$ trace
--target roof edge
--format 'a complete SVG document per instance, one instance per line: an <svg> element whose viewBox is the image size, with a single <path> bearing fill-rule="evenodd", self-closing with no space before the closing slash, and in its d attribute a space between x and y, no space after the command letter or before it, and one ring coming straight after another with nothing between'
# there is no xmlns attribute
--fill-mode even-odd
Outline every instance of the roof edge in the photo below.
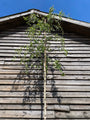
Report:
<svg viewBox="0 0 90 120"><path fill-rule="evenodd" d="M13 19L20 17L21 17L35 13L45 16L49 15L48 14L48 13L40 11L41 10L35 9L31 9L27 10L27 11L15 14L3 17L0 18L0 23L3 22ZM90 28L90 23L85 22L81 21L68 18L64 17L62 17L62 21L68 22L74 24L82 26L89 28ZM57 17L55 14L54 18L56 19L60 19L58 15Z"/></svg>
<svg viewBox="0 0 90 120"><path fill-rule="evenodd" d="M12 15L11 15L4 17L0 18L0 32L5 31L7 29L14 28L12 27L17 27L22 25L26 25L26 23L23 18L25 16L27 16L34 13L38 14L42 16L47 16L48 14L48 13L40 11L41 10L34 9L30 9L30 10L23 12ZM76 33L76 34L85 36L90 37L90 23L88 23L81 21L76 20L64 17L62 17L62 23L61 23L64 30L64 32L69 32ZM54 15L54 19L60 20L60 19L58 15Z"/></svg>

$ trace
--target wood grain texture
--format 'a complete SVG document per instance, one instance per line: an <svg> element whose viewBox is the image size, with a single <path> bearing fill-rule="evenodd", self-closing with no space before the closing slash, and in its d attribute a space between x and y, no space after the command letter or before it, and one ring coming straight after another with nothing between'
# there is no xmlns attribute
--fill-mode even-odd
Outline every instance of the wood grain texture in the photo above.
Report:
<svg viewBox="0 0 90 120"><path fill-rule="evenodd" d="M39 118L40 120L41 116L41 111L29 111L31 110L27 111L22 110L24 111L9 111L5 110L7 111L0 111L0 118L3 118L1 119L6 118L14 118L19 119L26 118L30 119L31 118L37 118L35 119ZM53 111L49 111L48 113L47 111L47 118L54 118L54 112Z"/></svg>
<svg viewBox="0 0 90 120"><path fill-rule="evenodd" d="M90 120L90 111L72 111L69 113L57 112L55 116L57 117L55 118L89 118Z"/></svg>
<svg viewBox="0 0 90 120"><path fill-rule="evenodd" d="M46 35L49 36L53 35L53 39L46 42L50 45L50 48L53 51L48 51L48 55L52 60L53 61L49 62L49 67L47 71L47 90L46 94L47 100L47 120L89 120L90 118L90 38L86 38L81 36L78 36L72 33L65 33L64 37L65 39L65 47L68 51L68 55L66 56L62 54L65 52L60 51L61 47L60 35L59 33L59 37L55 37L54 33L50 34L50 33ZM16 120L14 119L23 120L40 120L43 114L43 84L42 69L37 68L29 69L29 73L27 77L24 65L20 65L20 58L17 54L15 50L20 48L20 47L25 45L29 45L29 40L32 40L25 33L26 28L27 27L23 26L22 27L14 28L10 30L0 33L0 119L3 120ZM63 71L64 71L65 75L66 76L61 76L61 73L51 66L53 64L55 59L57 59L61 62ZM36 38L38 41L42 39L42 35L41 37L40 35L38 39L36 35ZM33 63L37 64L37 60L38 59L34 58ZM18 57L13 61L12 61L15 54ZM25 49L23 47L23 50L22 57ZM39 57L39 61L40 63L40 59ZM31 62L28 63L31 64Z"/></svg>

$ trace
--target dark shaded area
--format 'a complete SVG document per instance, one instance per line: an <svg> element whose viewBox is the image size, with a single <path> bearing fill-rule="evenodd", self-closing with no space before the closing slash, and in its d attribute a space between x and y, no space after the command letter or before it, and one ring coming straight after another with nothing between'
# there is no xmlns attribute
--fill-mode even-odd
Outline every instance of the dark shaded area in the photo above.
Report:
<svg viewBox="0 0 90 120"><path fill-rule="evenodd" d="M31 111L32 109L31 107L33 103L36 103L36 99L39 99L40 97L41 104L40 102L41 108L41 120L43 119L43 102L44 104L43 99L43 88L44 90L43 86L44 82L43 84L43 72L36 71L39 69L34 70L36 69L30 66L30 64L31 62L34 63L32 62L34 61L31 61L27 62L28 66L28 73L26 73L25 66L23 66L23 67L19 74L18 74L16 79L13 84L12 91L16 91L16 87L15 89L16 85L14 84L18 83L19 85L22 80L24 81L23 84L25 86L25 90L22 92L24 92L23 97L24 95L23 100L22 102L24 106L25 104L26 106L27 102ZM38 64L41 62L37 60L36 63L37 64ZM42 71L42 68L39 70ZM32 72L33 71L35 72Z"/></svg>
<svg viewBox="0 0 90 120"><path fill-rule="evenodd" d="M58 90L55 85L54 74L55 69L52 67L50 69L53 77L52 78L50 81L51 87L51 89L52 97L57 99L57 101L59 104L60 106L61 99L60 101L60 96L58 96L58 92L57 94Z"/></svg>
<svg viewBox="0 0 90 120"><path fill-rule="evenodd" d="M44 83L43 72L43 68L39 69L41 70L41 72L37 71L37 69L33 71L35 72L31 73L31 70L32 72L34 68L29 68L28 74L25 73L25 66L23 66L23 68L17 76L17 77L13 84L11 92L12 91L17 91L21 81L24 80L23 85L25 85L25 90L23 91L24 93L23 101L22 102L24 106L25 104L26 106L27 102L31 111L33 109L31 108L33 103L35 103L37 99L40 99L41 111L41 120L43 120L43 116L44 112L43 114L44 110L43 112L44 106L44 100L43 102L44 95L44 91L43 93L44 89ZM58 94L58 90L55 85L54 74L54 70L55 70L52 66L50 69L52 74L50 75L52 75L52 79L50 81L51 86L51 90L50 90L52 94L52 98L56 98L59 105L60 105L61 99L60 101L60 96ZM38 62L40 61L36 61L36 65L37 63ZM19 85L16 85L17 82ZM30 65L29 63L28 61L28 65Z"/></svg>
<svg viewBox="0 0 90 120"><path fill-rule="evenodd" d="M89 37L90 39L90 28L89 27L85 27L80 25L73 24L68 22L64 22L63 20L62 25L63 30L64 28L64 32L66 32L71 33L69 32L74 33L76 33L74 34L85 36L85 37Z"/></svg>

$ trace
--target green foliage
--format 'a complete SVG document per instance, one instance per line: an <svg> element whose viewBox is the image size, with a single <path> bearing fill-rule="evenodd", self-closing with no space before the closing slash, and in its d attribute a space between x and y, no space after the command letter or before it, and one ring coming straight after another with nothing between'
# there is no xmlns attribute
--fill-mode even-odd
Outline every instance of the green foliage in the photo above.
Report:
<svg viewBox="0 0 90 120"><path fill-rule="evenodd" d="M66 50L64 45L64 41L63 34L64 36L63 28L61 26L61 17L65 14L62 11L60 12L58 16L59 16L60 20L54 19L54 9L52 6L49 11L49 14L45 17L44 15L44 17L40 15L36 14L31 14L30 16L26 17L24 17L24 19L27 23L29 26L27 30L28 37L30 38L30 42L29 45L26 45L18 50L17 51L17 52L21 58L21 64L24 64L26 69L26 73L28 73L29 66L30 67L38 67L43 66L43 61L44 53L45 49L47 51L51 51L50 46L51 45L47 44L48 40L52 40L53 38L54 37L46 34L48 34L55 31L60 31L62 36L61 37L60 41L61 43L61 50L64 51L65 55L67 55L67 50ZM64 74L62 70L62 67L59 61L57 60L55 60L53 66L58 70L61 72L62 76L64 76ZM35 58L40 59L40 64L33 64L33 61L31 64L27 64L31 61L29 60L33 60ZM51 62L51 60L48 56L47 54L46 60L47 58L46 63L47 61L46 69L48 69L48 64L50 60ZM21 56L23 52L24 52L23 58L22 56ZM57 37L58 35L56 34L55 36Z"/></svg>
<svg viewBox="0 0 90 120"><path fill-rule="evenodd" d="M64 74L62 70L62 66L57 59L56 61L55 59L54 64L56 69L60 71L62 76L64 76Z"/></svg>

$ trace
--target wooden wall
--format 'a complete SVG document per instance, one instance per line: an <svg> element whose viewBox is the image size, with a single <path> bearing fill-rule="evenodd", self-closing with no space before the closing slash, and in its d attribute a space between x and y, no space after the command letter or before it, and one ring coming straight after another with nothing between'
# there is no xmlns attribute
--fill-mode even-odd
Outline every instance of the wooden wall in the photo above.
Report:
<svg viewBox="0 0 90 120"><path fill-rule="evenodd" d="M58 51L58 46L60 49L60 45L59 41L54 40L56 39L54 36L52 41L47 41L52 44L51 45L51 49L53 49L53 52L47 54L53 59L56 58L61 61L62 67L63 71L64 69L65 76L61 76L59 72L56 70L52 68L52 63L50 63L49 68L47 75L47 120L80 120L89 120L90 118L90 39L75 35L71 33L65 33L64 38L65 36L65 46L68 51L68 53L67 58L62 52ZM0 119L3 120L35 120L40 119L42 120L43 116L43 85L42 70L41 68L37 69L30 70L30 74L27 76L24 72L24 66L20 64L20 57L16 58L13 62L13 56L16 55L15 49L19 48L19 47L29 43L29 39L25 33L25 31L26 27L17 27L19 28L12 29L8 31L0 33ZM33 60L37 62L35 59Z"/></svg>

